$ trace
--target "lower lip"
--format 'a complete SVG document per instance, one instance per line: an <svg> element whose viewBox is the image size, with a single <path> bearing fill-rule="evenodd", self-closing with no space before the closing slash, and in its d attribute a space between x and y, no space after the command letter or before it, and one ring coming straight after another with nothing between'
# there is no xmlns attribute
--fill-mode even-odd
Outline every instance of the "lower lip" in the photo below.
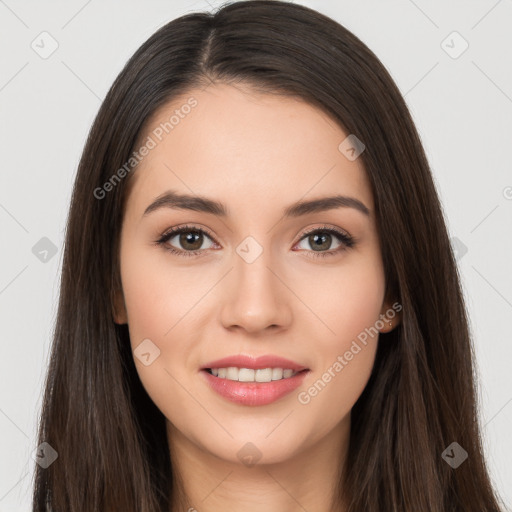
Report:
<svg viewBox="0 0 512 512"><path fill-rule="evenodd" d="M274 402L293 391L300 386L305 376L310 370L301 371L292 377L264 383L254 382L242 382L216 377L205 370L200 371L205 377L210 387L220 395L229 400L236 403L249 406L259 406L269 404Z"/></svg>

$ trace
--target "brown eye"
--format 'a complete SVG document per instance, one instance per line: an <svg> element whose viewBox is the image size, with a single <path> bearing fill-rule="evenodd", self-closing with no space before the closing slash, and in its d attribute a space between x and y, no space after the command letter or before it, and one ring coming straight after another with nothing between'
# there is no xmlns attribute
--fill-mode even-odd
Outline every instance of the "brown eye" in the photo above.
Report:
<svg viewBox="0 0 512 512"><path fill-rule="evenodd" d="M308 242L313 249L313 250L330 249L333 239L333 235L326 233L321 234L317 233L307 237Z"/></svg>
<svg viewBox="0 0 512 512"><path fill-rule="evenodd" d="M156 241L157 245L161 245L167 250L174 254L181 256L194 256L203 254L214 245L212 236L202 229L194 226L184 226L169 230ZM313 257L319 257L332 256L353 247L356 243L355 239L346 233L333 228L316 228L304 234L299 243L306 242L309 247L306 247L306 252L312 253ZM330 249L333 242L333 238L338 241L338 245L334 249ZM203 247L206 238L211 241L210 246Z"/></svg>
<svg viewBox="0 0 512 512"><path fill-rule="evenodd" d="M301 239L299 243L306 242L310 249L306 248L308 252L312 252L314 257L322 257L335 255L352 247L355 245L355 240L350 235L332 228L317 228L306 233ZM338 246L331 250L330 249L333 242L333 237L338 240Z"/></svg>
<svg viewBox="0 0 512 512"><path fill-rule="evenodd" d="M185 226L183 227L173 229L164 234L156 243L162 245L168 250L173 253L185 256L191 256L196 255L202 252L206 249L211 248L213 244L204 248L203 245L206 238L211 240L211 237L203 230L198 228Z"/></svg>
<svg viewBox="0 0 512 512"><path fill-rule="evenodd" d="M188 250L196 250L200 249L203 243L203 236L200 232L196 231L186 231L174 236L173 238L178 237L179 243L183 249Z"/></svg>

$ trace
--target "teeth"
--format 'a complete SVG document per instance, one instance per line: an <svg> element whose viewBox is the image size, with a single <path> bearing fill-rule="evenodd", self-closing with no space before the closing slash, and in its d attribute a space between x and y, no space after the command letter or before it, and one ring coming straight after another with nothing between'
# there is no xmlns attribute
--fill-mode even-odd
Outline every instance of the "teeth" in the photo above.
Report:
<svg viewBox="0 0 512 512"><path fill-rule="evenodd" d="M283 378L283 369L281 368L273 368L272 371L272 380L279 380Z"/></svg>
<svg viewBox="0 0 512 512"><path fill-rule="evenodd" d="M284 378L289 378L298 373L291 369L276 368L254 369L231 367L226 368L212 368L211 373L215 376L235 381L246 382L269 382L283 379Z"/></svg>
<svg viewBox="0 0 512 512"><path fill-rule="evenodd" d="M268 368L264 369L257 369L255 373L255 381L258 382L270 382L272 379L272 369Z"/></svg>
<svg viewBox="0 0 512 512"><path fill-rule="evenodd" d="M226 373L226 378L229 380L239 380L239 372L238 368L234 367L228 367Z"/></svg>

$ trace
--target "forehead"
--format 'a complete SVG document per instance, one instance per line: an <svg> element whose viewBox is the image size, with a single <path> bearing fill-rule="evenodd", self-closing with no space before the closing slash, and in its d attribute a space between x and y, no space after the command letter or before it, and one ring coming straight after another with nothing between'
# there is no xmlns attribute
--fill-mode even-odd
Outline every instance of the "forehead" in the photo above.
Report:
<svg viewBox="0 0 512 512"><path fill-rule="evenodd" d="M336 193L355 196L373 210L373 200L368 180L361 159L349 160L338 147L349 135L325 112L300 99L279 95L260 93L250 89L223 84L213 84L204 89L192 89L159 108L147 123L139 139L141 143L153 146L139 164L131 177L130 197L128 204L142 212L149 201L166 190L171 189L222 199L227 196L235 209L252 208L256 205L277 203L280 207L300 199Z"/></svg>

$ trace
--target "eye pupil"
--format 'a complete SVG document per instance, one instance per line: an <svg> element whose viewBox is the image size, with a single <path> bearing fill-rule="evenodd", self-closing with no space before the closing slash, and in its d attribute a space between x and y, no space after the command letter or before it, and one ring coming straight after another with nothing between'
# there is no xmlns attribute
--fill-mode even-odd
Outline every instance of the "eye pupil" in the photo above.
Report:
<svg viewBox="0 0 512 512"><path fill-rule="evenodd" d="M330 245L330 239L331 235L327 234L323 234L321 235L317 233L318 234L311 235L309 240L313 239L312 247L315 247L323 249L328 249ZM317 243L320 238L324 241ZM327 245L325 242L326 238L328 240Z"/></svg>
<svg viewBox="0 0 512 512"><path fill-rule="evenodd" d="M202 242L202 236L199 232L195 231L188 231L181 234L180 237L180 243L184 248L192 250L197 250L201 248ZM186 245L188 244L192 244L192 247Z"/></svg>

